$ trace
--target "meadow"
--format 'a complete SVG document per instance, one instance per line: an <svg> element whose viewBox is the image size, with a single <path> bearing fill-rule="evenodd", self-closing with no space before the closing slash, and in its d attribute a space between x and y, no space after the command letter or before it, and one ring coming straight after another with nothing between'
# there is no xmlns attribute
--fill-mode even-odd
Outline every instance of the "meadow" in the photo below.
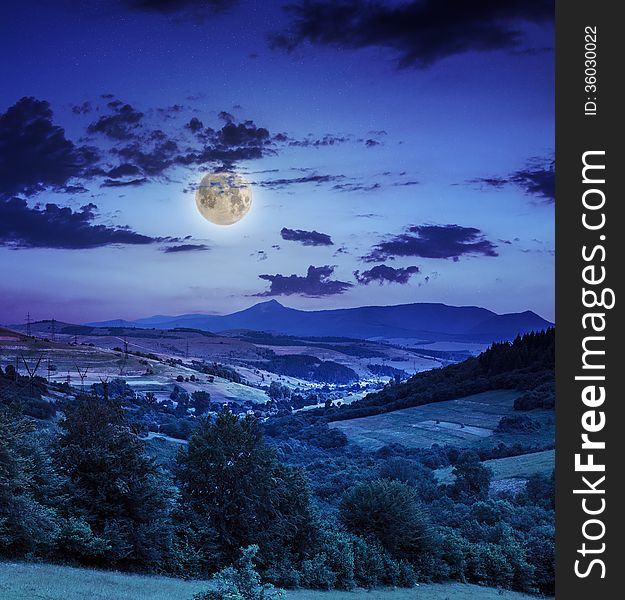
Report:
<svg viewBox="0 0 625 600"><path fill-rule="evenodd" d="M545 451L525 454L517 456L488 460L481 463L486 467L491 469L493 473L493 481L500 481L506 479L516 478L525 479L532 475L539 474L550 476L555 466L555 450ZM453 467L452 466L436 470L435 475L439 483L452 483L454 478L452 474Z"/></svg>
<svg viewBox="0 0 625 600"><path fill-rule="evenodd" d="M153 576L130 575L109 571L101 571L44 564L34 564L10 562L0 562L0 597L4 600L110 600L191 600L195 593L207 588L207 582ZM421 585L410 589L361 590L353 592L297 590L285 592L285 600L356 600L363 597L369 600L529 600L537 597L515 592L459 583Z"/></svg>
<svg viewBox="0 0 625 600"><path fill-rule="evenodd" d="M515 414L513 406L516 398L520 396L520 392L512 390L495 390L447 401L433 403L372 416L334 422L329 425L343 432L349 440L370 450L374 450L388 444L397 443L410 448L427 448L436 443L440 445L448 444L465 447L487 439L499 441L503 438L494 432L501 418Z"/></svg>

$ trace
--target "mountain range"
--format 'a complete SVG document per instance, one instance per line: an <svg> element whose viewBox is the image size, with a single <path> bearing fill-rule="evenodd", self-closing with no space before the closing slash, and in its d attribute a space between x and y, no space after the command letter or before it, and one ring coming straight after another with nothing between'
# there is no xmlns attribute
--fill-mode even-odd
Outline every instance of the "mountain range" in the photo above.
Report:
<svg viewBox="0 0 625 600"><path fill-rule="evenodd" d="M176 316L158 315L131 321L115 320L96 322L85 324L100 327L129 327L162 329L191 328L214 332L234 330L254 330L286 335L315 336L332 336L365 339L378 338L382 339L403 338L418 339L424 341L456 341L489 343L495 341L510 340L523 333L544 330L553 324L531 311L517 313L497 314L487 309L473 306L450 306L439 303L418 303L388 306L370 306L342 309L307 311L285 307L274 299L256 304L247 309L226 315L187 314Z"/></svg>

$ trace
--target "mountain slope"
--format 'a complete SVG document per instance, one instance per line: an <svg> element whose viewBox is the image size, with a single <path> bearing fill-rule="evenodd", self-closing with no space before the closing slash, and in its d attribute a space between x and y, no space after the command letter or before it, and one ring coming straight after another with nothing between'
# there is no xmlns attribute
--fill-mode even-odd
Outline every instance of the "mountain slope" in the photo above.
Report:
<svg viewBox="0 0 625 600"><path fill-rule="evenodd" d="M370 338L416 338L427 341L458 341L485 342L512 339L518 334L545 329L552 324L530 311L521 313L500 315L483 308L470 306L458 307L435 303L420 303L389 306L370 306L354 308L316 311L304 311L286 307L274 300L257 304L247 309L227 315L212 315L192 314L176 316L155 316L134 321L109 321L89 323L94 326L152 327L162 329L188 327L215 332L237 329L246 329L291 335L322 336L335 336L365 339Z"/></svg>

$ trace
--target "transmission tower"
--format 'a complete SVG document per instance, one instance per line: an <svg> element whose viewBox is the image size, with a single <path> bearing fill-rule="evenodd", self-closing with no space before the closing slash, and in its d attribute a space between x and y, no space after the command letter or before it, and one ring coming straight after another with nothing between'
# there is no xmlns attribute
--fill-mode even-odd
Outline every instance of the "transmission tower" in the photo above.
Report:
<svg viewBox="0 0 625 600"><path fill-rule="evenodd" d="M54 318L51 321L51 339L53 342L56 341L56 322Z"/></svg>
<svg viewBox="0 0 625 600"><path fill-rule="evenodd" d="M85 370L81 370L79 366L75 363L75 367L81 380L81 392L84 392L84 381L87 375L89 367L88 366L83 369Z"/></svg>
<svg viewBox="0 0 625 600"><path fill-rule="evenodd" d="M21 357L26 369L29 376L29 387L32 392L33 381L44 355L42 352L34 367L32 368L29 366L23 354L21 354Z"/></svg>
<svg viewBox="0 0 625 600"><path fill-rule="evenodd" d="M31 319L30 312L27 313L26 328L26 335L29 337L31 337Z"/></svg>

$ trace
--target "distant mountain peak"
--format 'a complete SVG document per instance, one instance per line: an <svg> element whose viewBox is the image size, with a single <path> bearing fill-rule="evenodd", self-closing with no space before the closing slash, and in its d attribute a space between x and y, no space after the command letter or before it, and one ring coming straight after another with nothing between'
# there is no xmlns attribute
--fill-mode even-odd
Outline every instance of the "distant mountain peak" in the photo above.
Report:
<svg viewBox="0 0 625 600"><path fill-rule="evenodd" d="M280 302L275 299L272 299L267 301L261 302L256 304L256 306L275 306L284 307Z"/></svg>
<svg viewBox="0 0 625 600"><path fill-rule="evenodd" d="M284 306L274 298L261 301L246 309L227 315L210 315L194 314L162 319L153 317L141 321L138 325L165 329L188 327L215 332L234 330L251 330L277 333L285 335L336 336L364 339L412 339L424 341L455 341L489 343L506 339L512 340L520 333L545 329L552 324L530 311L499 315L486 309L473 306L458 307L437 303L422 303L386 306L373 306L315 311L306 311ZM97 326L109 326L120 323L112 321L89 324Z"/></svg>

